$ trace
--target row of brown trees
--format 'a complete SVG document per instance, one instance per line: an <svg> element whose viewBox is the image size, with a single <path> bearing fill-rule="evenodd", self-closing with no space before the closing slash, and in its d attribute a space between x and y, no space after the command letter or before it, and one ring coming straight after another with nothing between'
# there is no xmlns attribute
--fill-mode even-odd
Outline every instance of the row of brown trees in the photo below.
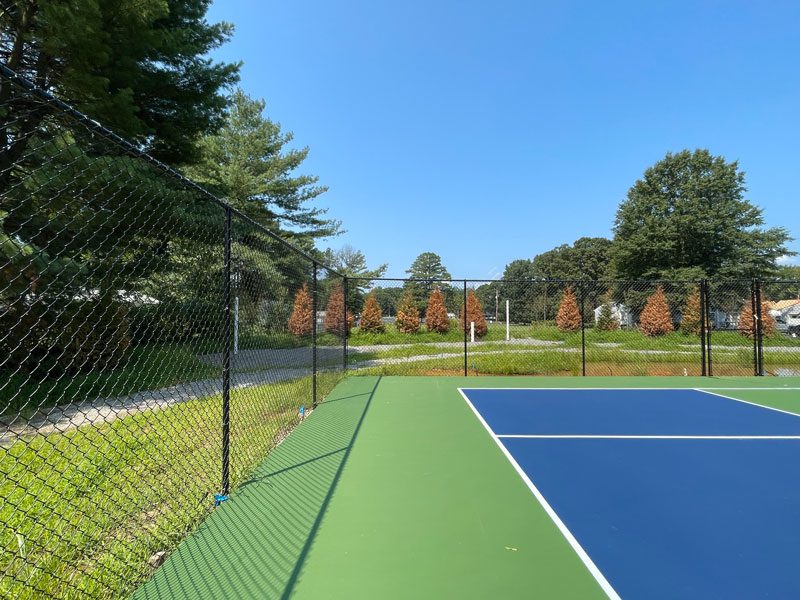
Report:
<svg viewBox="0 0 800 600"><path fill-rule="evenodd" d="M314 320L312 300L306 284L295 295L293 310L288 325L289 331L296 336L308 336L313 332ZM447 333L452 325L446 309L444 293L436 287L429 296L426 311L425 325L428 332ZM343 336L345 325L343 288L339 285L334 285L331 290L325 311L325 331L339 336ZM474 291L470 290L467 295L466 308L462 305L460 312L460 321L463 331L468 332L474 322L476 338L487 335L488 328L483 312L483 308ZM398 330L402 333L415 333L419 331L421 322L420 315L411 290L405 292L398 306L396 320ZM360 328L363 332L380 333L385 331L382 312L374 292L368 295L361 315ZM346 317L346 328L349 333L354 321L352 313L348 310Z"/></svg>
<svg viewBox="0 0 800 600"><path fill-rule="evenodd" d="M345 331L349 332L352 327L354 319L351 312L347 311L345 321L344 296L342 285L335 284L331 289L326 307L324 327L327 332L342 336ZM293 310L288 323L288 328L291 333L297 336L308 336L313 332L314 324L313 303L307 286L305 283L295 296Z"/></svg>
<svg viewBox="0 0 800 600"><path fill-rule="evenodd" d="M670 309L663 287L659 285L648 299L639 317L639 331L645 335L651 337L665 335L675 330ZM581 315L575 295L571 287L567 287L564 292L556 318L556 324L559 330L566 332L575 332L581 328ZM687 297L682 313L680 330L687 335L699 335L701 328L701 307L700 290L696 285ZM595 327L600 330L617 330L620 326L619 321L614 317L611 307L611 293L609 292L604 300ZM739 315L738 329L743 335L752 338L755 330L752 306L746 301ZM764 335L772 335L776 330L776 323L769 311L769 303L763 303L761 330Z"/></svg>

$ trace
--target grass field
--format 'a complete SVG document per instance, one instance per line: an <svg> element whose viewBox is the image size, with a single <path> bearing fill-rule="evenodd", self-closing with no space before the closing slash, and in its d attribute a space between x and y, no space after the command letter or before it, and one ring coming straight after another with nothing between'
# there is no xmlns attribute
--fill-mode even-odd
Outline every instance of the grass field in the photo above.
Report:
<svg viewBox="0 0 800 600"><path fill-rule="evenodd" d="M4 480L0 484L0 569L5 575L0 581L0 598L80 597L105 598L124 596L152 570L147 561L156 552L170 550L212 510L214 493L220 491L221 397L210 396L156 411L147 411L102 424L87 425L65 433L53 433L19 441L1 451L0 468ZM231 483L237 487L270 450L298 423L297 408L310 398L310 377L298 380L231 391ZM337 374L319 374L320 395L328 394L338 379Z"/></svg>
<svg viewBox="0 0 800 600"><path fill-rule="evenodd" d="M494 323L485 338L474 344L468 343L468 370L473 375L578 375L582 373L581 332L561 332L554 326L516 326L512 329L510 342L505 341L505 327ZM701 375L700 338L678 332L652 338L630 330L602 331L586 329L586 375L613 375L634 376L657 375ZM349 341L351 349L351 364L369 367L368 373L387 375L463 375L463 333L456 331L458 338L451 332L445 335L427 333L416 335L407 335L394 332L361 336L356 330ZM712 356L715 373L721 375L747 375L753 373L753 346L751 340L737 332L713 332ZM773 373L783 370L790 373L800 371L800 340L782 335L764 337L764 360L767 371ZM363 350L353 340L367 339L373 343Z"/></svg>

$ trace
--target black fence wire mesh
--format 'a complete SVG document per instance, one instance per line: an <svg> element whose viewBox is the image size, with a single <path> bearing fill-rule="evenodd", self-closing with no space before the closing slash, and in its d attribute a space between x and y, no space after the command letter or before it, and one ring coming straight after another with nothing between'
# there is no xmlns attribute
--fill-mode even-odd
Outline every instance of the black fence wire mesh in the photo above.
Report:
<svg viewBox="0 0 800 600"><path fill-rule="evenodd" d="M244 481L261 461L329 393L343 374L501 375L800 375L800 281L615 281L362 279L342 276L95 123L0 66L0 496L0 598L124 597L148 576L187 533Z"/></svg>
<svg viewBox="0 0 800 600"><path fill-rule="evenodd" d="M234 489L333 386L344 367L344 337L323 333L316 349L311 297L324 302L339 276L116 136L4 70L0 88L0 399L0 598L123 597L142 581L181 538ZM294 316L295 297L304 288L310 301Z"/></svg>
<svg viewBox="0 0 800 600"><path fill-rule="evenodd" d="M351 369L366 373L432 375L621 375L625 376L800 375L800 295L797 281L630 281L476 280L420 281L393 279L351 279L350 306L355 315L355 326L348 339L348 359ZM430 326L428 315L433 290L441 291L444 319L439 318ZM463 326L462 312L466 297L467 324ZM371 297L379 312L366 310Z"/></svg>

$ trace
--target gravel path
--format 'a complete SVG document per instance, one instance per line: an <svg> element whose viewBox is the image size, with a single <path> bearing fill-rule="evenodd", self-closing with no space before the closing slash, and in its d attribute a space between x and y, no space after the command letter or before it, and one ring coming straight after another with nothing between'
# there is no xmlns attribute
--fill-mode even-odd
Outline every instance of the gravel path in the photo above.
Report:
<svg viewBox="0 0 800 600"><path fill-rule="evenodd" d="M199 398L222 393L222 377L184 383L160 389L138 392L130 395L110 398L99 398L91 401L47 408L47 412L34 415L30 420L10 423L6 425L7 429L0 437L0 446L7 446L18 438L35 434L49 434L55 432L65 432L87 424L101 424L110 422L116 419L148 410L160 410L176 404ZM275 369L269 372L233 373L231 379L231 389L242 389L256 385L274 383L304 376L310 374L310 368Z"/></svg>
<svg viewBox="0 0 800 600"><path fill-rule="evenodd" d="M160 389L139 392L125 396L97 399L76 404L52 407L26 421L5 423L5 432L0 435L0 446L7 446L21 436L68 431L87 424L100 424L147 410L159 410L185 401L222 393L222 381L221 377L180 384ZM310 374L313 357L311 347L302 348L242 350L232 358L232 389L239 389L261 384L276 383ZM411 363L458 356L460 352L453 353L435 352L435 349L462 349L464 342L440 342L423 345L431 347L432 353L406 357L389 357L365 360L358 360L359 354L417 347L421 344L373 345L349 346L348 353L350 362L354 368ZM563 348L563 342L532 339L513 339L507 342L480 341L469 344L471 354L492 355L533 353L545 348L564 353L580 352L580 348ZM317 361L320 369L335 368L342 360L343 347L317 347ZM670 354L695 355L695 351L620 349L619 352L651 355ZM205 364L222 367L222 354L211 354L198 357ZM765 352L800 353L800 348L789 346L767 346ZM486 345L504 343L518 348L508 350L482 349ZM717 353L734 351L745 347L727 346L716 346ZM596 344L596 347L615 347L611 344Z"/></svg>

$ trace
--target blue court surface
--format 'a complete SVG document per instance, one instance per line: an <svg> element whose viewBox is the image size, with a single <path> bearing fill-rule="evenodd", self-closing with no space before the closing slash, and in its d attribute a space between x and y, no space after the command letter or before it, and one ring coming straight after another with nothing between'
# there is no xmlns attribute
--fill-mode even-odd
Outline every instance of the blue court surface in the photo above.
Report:
<svg viewBox="0 0 800 600"><path fill-rule="evenodd" d="M800 417L699 390L589 389L462 389L463 396L611 599L711 599L800 598Z"/></svg>

